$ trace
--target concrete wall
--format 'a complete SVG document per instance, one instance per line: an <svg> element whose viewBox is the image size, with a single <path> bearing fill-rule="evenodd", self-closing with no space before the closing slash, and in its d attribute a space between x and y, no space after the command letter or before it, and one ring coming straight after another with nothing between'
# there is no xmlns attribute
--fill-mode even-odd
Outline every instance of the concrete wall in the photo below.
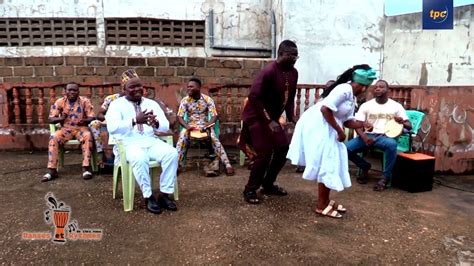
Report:
<svg viewBox="0 0 474 266"><path fill-rule="evenodd" d="M346 1L317 0L276 0L273 4L277 19L277 33L278 39L277 43L283 39L296 40L299 50L300 57L296 65L300 73L299 83L324 83L330 79L334 79L346 69L356 64L366 63L378 70L380 70L383 45L384 23L383 1L373 0L357 1L357 4L350 4Z"/></svg>
<svg viewBox="0 0 474 266"><path fill-rule="evenodd" d="M297 63L300 74L300 83L324 83L329 79L333 79L347 68L355 64L367 63L380 70L381 50L383 46L383 2L375 0L359 1L357 9L343 1L287 0L229 0L225 1L207 0L203 1L177 0L170 1L162 0L143 0L138 4L131 0L83 0L79 1L57 0L11 0L0 3L0 14L4 17L93 17L97 19L98 45L85 47L40 47L30 48L0 47L0 56L61 56L65 55L88 56L140 56L205 57L209 56L260 57L269 57L269 52L256 52L214 49L209 49L209 10L214 10L214 42L216 46L271 49L271 21L272 11L276 16L276 43L288 38L296 41L300 51L300 58ZM143 46L121 46L105 45L104 17L145 17L175 19L206 19L206 48L149 47Z"/></svg>
<svg viewBox="0 0 474 266"><path fill-rule="evenodd" d="M206 20L210 9L214 10L214 29L215 45L239 47L253 47L270 49L270 40L271 34L270 29L271 19L269 10L270 6L270 0L229 0L223 1L207 0L203 1L177 0L142 0L138 2L130 0L83 0L79 1L61 0L11 0L0 2L0 17L92 17L97 19L98 45L85 47L34 47L0 47L0 55L7 56L54 56L73 55L106 56L189 56L195 57L212 56L228 56L253 55L259 57L268 57L269 53L229 51L209 48L209 35L208 28L206 28L206 48L201 48L126 46L105 46L105 39L104 18L111 17L141 17L183 20ZM210 24L206 22L206 27Z"/></svg>
<svg viewBox="0 0 474 266"><path fill-rule="evenodd" d="M474 100L474 86L433 87L417 88L412 91L412 98L411 107L423 111L427 114L421 126L419 133L419 138L416 138L414 142L418 149L424 153L433 154L436 158L435 170L442 172L463 173L474 173L474 110L473 106Z"/></svg>
<svg viewBox="0 0 474 266"><path fill-rule="evenodd" d="M403 15L386 18L385 33L385 43L383 69L383 78L392 84L444 85L474 85L474 16L474 5L458 7L454 8L454 30L422 30L421 20L421 13Z"/></svg>

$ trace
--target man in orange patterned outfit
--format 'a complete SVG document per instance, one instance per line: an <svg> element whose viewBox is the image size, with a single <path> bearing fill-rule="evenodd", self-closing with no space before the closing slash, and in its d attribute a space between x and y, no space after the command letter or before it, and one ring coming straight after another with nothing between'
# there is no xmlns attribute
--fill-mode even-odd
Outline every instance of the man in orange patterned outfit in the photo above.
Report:
<svg viewBox="0 0 474 266"><path fill-rule="evenodd" d="M92 104L88 98L79 96L79 85L72 82L67 84L65 89L66 95L55 102L51 107L49 117L50 123L55 124L59 123L62 127L50 137L48 148L48 173L43 176L42 182L51 181L59 176L56 169L58 160L59 145L61 145L75 137L81 143L83 158L82 167L84 180L91 179L92 175L90 169L90 162L92 145L92 137L88 125L95 117Z"/></svg>

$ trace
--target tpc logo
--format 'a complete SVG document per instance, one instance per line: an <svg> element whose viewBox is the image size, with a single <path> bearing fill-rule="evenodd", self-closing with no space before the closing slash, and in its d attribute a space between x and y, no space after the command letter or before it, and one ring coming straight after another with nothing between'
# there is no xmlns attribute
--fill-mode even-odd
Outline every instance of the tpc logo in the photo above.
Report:
<svg viewBox="0 0 474 266"><path fill-rule="evenodd" d="M423 29L453 29L453 0L423 0Z"/></svg>

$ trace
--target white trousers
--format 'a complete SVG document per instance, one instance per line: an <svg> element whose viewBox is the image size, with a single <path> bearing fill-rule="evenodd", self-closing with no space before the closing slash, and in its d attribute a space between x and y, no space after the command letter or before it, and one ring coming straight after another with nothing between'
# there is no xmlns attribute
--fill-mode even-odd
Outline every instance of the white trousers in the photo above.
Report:
<svg viewBox="0 0 474 266"><path fill-rule="evenodd" d="M124 146L127 160L132 166L133 173L141 189L144 198L149 198L152 194L151 180L149 168L149 161L153 160L157 161L161 164L162 172L160 176L160 191L167 194L172 194L174 191L174 187L177 174L178 160L178 154L176 148L173 147L159 139L151 139L145 146L133 144Z"/></svg>

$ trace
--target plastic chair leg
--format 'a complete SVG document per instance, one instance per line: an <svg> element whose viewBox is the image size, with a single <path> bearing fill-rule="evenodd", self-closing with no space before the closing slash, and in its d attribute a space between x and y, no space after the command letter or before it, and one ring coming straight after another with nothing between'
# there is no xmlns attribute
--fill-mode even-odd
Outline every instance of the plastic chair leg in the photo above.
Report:
<svg viewBox="0 0 474 266"><path fill-rule="evenodd" d="M178 201L179 199L179 194L178 185L178 181L176 177L175 182L174 190L174 194L173 196L175 201Z"/></svg>
<svg viewBox="0 0 474 266"><path fill-rule="evenodd" d="M93 172L98 172L98 155L96 151L93 151L91 155L91 159L90 162L91 168Z"/></svg>
<svg viewBox="0 0 474 266"><path fill-rule="evenodd" d="M149 168L150 177L151 185L152 190L153 190L154 184L159 184L160 178L158 168L154 167L155 168Z"/></svg>
<svg viewBox="0 0 474 266"><path fill-rule="evenodd" d="M133 209L134 204L135 184L135 179L131 168L130 166L128 170L122 171L122 181L123 195L124 211L132 211Z"/></svg>
<svg viewBox="0 0 474 266"><path fill-rule="evenodd" d="M245 163L245 154L241 151L240 150L240 155L239 162L240 166L243 166Z"/></svg>
<svg viewBox="0 0 474 266"><path fill-rule="evenodd" d="M119 176L121 170L120 166L116 165L114 165L113 174L113 199L116 199L117 193L118 188Z"/></svg>
<svg viewBox="0 0 474 266"><path fill-rule="evenodd" d="M57 171L59 171L59 167L60 168L64 166L64 156L65 150L64 152L64 147L59 146L61 147L59 147L58 156Z"/></svg>

